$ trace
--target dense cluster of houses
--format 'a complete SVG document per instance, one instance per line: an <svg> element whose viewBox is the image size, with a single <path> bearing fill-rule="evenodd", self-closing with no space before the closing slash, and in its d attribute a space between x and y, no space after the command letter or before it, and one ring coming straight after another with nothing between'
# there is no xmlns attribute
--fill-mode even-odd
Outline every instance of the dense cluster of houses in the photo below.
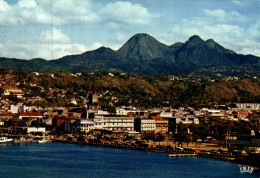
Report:
<svg viewBox="0 0 260 178"><path fill-rule="evenodd" d="M107 111L101 110L98 104L98 99L96 95L92 95L90 102L85 108L65 107L54 107L42 108L34 106L26 106L22 104L12 105L7 109L3 104L0 113L0 127L7 132L39 133L46 134L54 131L64 133L76 131L88 132L95 129L107 130L117 132L128 132L151 133L174 133L178 132L176 129L176 125L180 123L189 125L192 124L199 124L201 118L212 116L212 117L216 116L221 118L238 121L241 120L248 121L247 115L253 110L260 110L260 104L254 103L237 103L237 108L233 108L228 110L222 110L203 108L199 110L196 110L192 108L182 108L176 109L168 108L152 109L142 110L132 107L124 107L124 106L117 108L115 113L110 113Z"/></svg>
<svg viewBox="0 0 260 178"><path fill-rule="evenodd" d="M11 104L5 100L1 100L0 109L0 131L5 133L20 134L35 134L39 135L73 133L88 133L94 130L106 130L118 133L126 133L159 134L178 133L177 125L181 123L185 125L189 125L193 124L198 125L203 118L207 117L216 117L227 120L249 122L248 116L253 111L260 111L260 103L234 103L233 107L220 106L215 108L225 108L223 109L212 109L206 108L196 109L189 107L176 109L170 108L144 109L140 109L130 106L126 107L124 106L116 108L115 113L111 113L101 109L98 101L99 97L95 90L89 92L87 105L83 108L71 107L45 107L27 106L25 103ZM244 142L250 140L250 144L254 142L251 135L242 135L244 136L239 135L227 135L227 139L235 142L244 144ZM6 96L13 95L18 98L23 97L25 93L19 89L9 87L5 87L2 94ZM31 99L40 99L36 97ZM259 139L255 141L259 143Z"/></svg>

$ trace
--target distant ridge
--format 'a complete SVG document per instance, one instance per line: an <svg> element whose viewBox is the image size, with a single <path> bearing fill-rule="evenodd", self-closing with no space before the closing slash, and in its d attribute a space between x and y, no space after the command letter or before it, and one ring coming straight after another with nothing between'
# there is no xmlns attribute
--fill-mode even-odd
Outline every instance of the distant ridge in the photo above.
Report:
<svg viewBox="0 0 260 178"><path fill-rule="evenodd" d="M197 35L193 35L184 43L178 42L168 46L160 42L150 35L148 34L141 33L133 36L119 49L116 51L106 47L101 47L95 50L85 52L81 54L64 56L64 57L54 60L47 60L38 58L29 60L25 60L5 57L0 58L0 68L11 69L19 69L39 71L40 70L59 70L76 72L89 71L108 71L112 69L123 72L134 72L143 75L197 75L201 76L220 75L260 75L260 66L259 57L251 55L244 55L238 54L231 50L225 48L211 39L205 41Z"/></svg>

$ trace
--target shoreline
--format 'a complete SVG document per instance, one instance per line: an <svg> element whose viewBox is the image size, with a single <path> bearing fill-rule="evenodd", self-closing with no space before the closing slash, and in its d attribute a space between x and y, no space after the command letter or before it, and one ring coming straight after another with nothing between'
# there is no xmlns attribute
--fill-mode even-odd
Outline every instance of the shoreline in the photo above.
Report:
<svg viewBox="0 0 260 178"><path fill-rule="evenodd" d="M93 142L77 141L70 141L62 139L56 139L52 141L54 142L72 144L88 145L90 146L105 147L119 149L124 149L140 151L153 152L163 153L168 154L194 154L194 152L190 151L181 151L174 148L166 147L143 147L130 145L115 143L101 143L103 142L97 143ZM251 166L255 169L259 170L260 168L260 163L241 157L236 157L235 155L225 154L210 154L201 152L196 154L197 157L202 157L207 158L218 159L228 161L237 164L245 166Z"/></svg>

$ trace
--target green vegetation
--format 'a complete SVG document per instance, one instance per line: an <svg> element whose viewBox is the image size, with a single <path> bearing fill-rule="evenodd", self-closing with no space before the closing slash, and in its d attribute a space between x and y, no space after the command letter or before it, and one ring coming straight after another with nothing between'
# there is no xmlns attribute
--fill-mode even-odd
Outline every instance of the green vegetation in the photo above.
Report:
<svg viewBox="0 0 260 178"><path fill-rule="evenodd" d="M167 106L176 107L184 106L205 107L221 104L230 104L234 102L260 102L260 78L243 77L234 79L221 78L211 79L202 77L172 80L164 76L139 76L133 73L129 73L121 74L115 71L111 77L108 72L89 74L91 73L71 73L58 71L54 72L48 72L46 71L37 73L33 72L18 70L0 70L0 80L2 87L7 86L17 87L21 89L25 92L25 98L40 96L43 100L34 103L41 106L49 105L50 106L68 106L72 98L75 98L79 106L83 106L85 100L92 87L94 80L96 90L99 95L101 105L113 111L113 107L124 105L129 105L146 108ZM9 98L17 102L11 95Z"/></svg>

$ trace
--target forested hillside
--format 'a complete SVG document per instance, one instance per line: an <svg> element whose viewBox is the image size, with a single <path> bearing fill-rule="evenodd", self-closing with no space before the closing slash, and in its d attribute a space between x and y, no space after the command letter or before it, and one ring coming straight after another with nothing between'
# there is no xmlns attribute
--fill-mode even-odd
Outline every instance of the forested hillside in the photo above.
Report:
<svg viewBox="0 0 260 178"><path fill-rule="evenodd" d="M233 102L260 102L260 79L255 77L227 78L217 78L213 79L207 78L177 78L162 76L139 76L133 73L120 73L114 72L113 74L104 72L102 73L79 73L57 72L39 72L39 73L16 70L1 70L0 79L1 87L9 86L19 88L24 91L27 98L40 96L43 100L34 103L38 105L61 106L68 106L72 98L76 99L79 106L83 106L86 101L86 97L89 91L94 87L100 98L99 100L102 106L107 107L125 105L130 105L140 107L150 107L171 106L175 107L186 106L196 106L194 107L210 106L216 104L229 104ZM13 102L20 102L17 99Z"/></svg>

